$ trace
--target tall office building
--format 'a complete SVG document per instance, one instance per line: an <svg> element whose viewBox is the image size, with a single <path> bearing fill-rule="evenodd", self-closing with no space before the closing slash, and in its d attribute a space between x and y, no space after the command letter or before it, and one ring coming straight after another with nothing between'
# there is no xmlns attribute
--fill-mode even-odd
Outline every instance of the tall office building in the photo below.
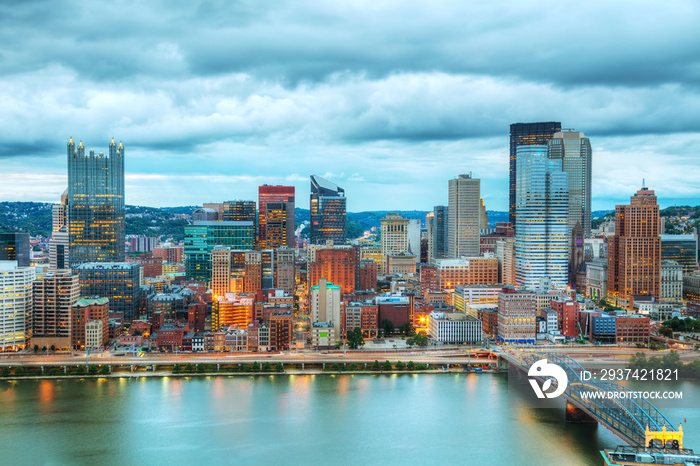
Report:
<svg viewBox="0 0 700 466"><path fill-rule="evenodd" d="M556 132L561 132L561 122L540 122L538 123L516 123L510 125L510 151L509 156L510 160L509 210L509 221L512 225L516 225L516 196L517 162L517 147L527 145L546 145Z"/></svg>
<svg viewBox="0 0 700 466"><path fill-rule="evenodd" d="M21 232L7 232L5 233L0 233L0 260L5 261L17 261L20 268L21 267L30 267L30 250L29 233Z"/></svg>
<svg viewBox="0 0 700 466"><path fill-rule="evenodd" d="M319 284L322 279L332 282L340 287L343 294L352 293L355 291L356 278L357 268L358 264L354 249L347 246L323 248L316 250L313 259L307 264L308 286L315 286Z"/></svg>
<svg viewBox="0 0 700 466"><path fill-rule="evenodd" d="M574 228L576 223L580 223L583 229L584 238L590 237L591 225L591 166L592 156L590 140L581 132L567 131L555 133L548 143L548 158L562 160L562 171L568 174L569 181L569 234Z"/></svg>
<svg viewBox="0 0 700 466"><path fill-rule="evenodd" d="M211 286L212 292L215 298L219 296L225 296L225 294L231 292L231 248L223 246L215 246L211 252L212 273Z"/></svg>
<svg viewBox="0 0 700 466"><path fill-rule="evenodd" d="M561 160L547 158L547 145L529 145L518 147L517 152L516 226L515 231L516 279L521 287L531 288L537 286L541 278L550 277L552 283L559 286L566 286L568 281L569 238L568 233L568 175L561 170Z"/></svg>
<svg viewBox="0 0 700 466"><path fill-rule="evenodd" d="M112 138L109 147L109 155L104 155L101 151L97 156L92 148L86 157L84 145L81 141L76 150L72 137L67 144L68 170L68 227L71 263L76 264L87 262L120 262L125 260L124 150L121 141L118 146Z"/></svg>
<svg viewBox="0 0 700 466"><path fill-rule="evenodd" d="M140 267L138 263L116 262L105 262L101 263L83 263L73 269L80 275L81 297L103 297L109 299L109 312L123 313L124 321L131 321L136 317L140 287Z"/></svg>
<svg viewBox="0 0 700 466"><path fill-rule="evenodd" d="M295 232L295 188L292 186L275 186L263 185L258 188L259 193L258 204L258 243L262 249L270 248L274 248L284 245L290 248L295 248L294 234ZM283 215L283 219L278 219L279 215L276 214L271 216L277 223L277 234L284 233L284 242L280 244L274 244L268 243L267 223L270 216L267 212L268 208L268 203L277 203L273 208ZM284 225L279 225L279 222L284 222ZM280 205L281 202L286 205Z"/></svg>
<svg viewBox="0 0 700 466"><path fill-rule="evenodd" d="M56 270L49 272L34 282L33 287L34 298L33 321L33 327L31 341L31 346L48 347L54 346L59 349L70 349L72 345L71 328L71 322L72 308L80 297L80 284L78 275L68 270Z"/></svg>
<svg viewBox="0 0 700 466"><path fill-rule="evenodd" d="M448 206L435 206L433 213L433 259L440 259L447 258L448 232Z"/></svg>
<svg viewBox="0 0 700 466"><path fill-rule="evenodd" d="M608 247L607 290L608 296L618 297L622 300L627 300L627 306L631 308L633 297L639 295L652 295L658 299L660 295L661 240L659 236L659 208L654 191L643 186L631 199L630 205L617 205L615 215L615 236L608 236Z"/></svg>
<svg viewBox="0 0 700 466"><path fill-rule="evenodd" d="M223 210L222 219L225 221L249 221L257 225L258 219L257 221L256 203L252 200L236 200L232 201L223 202Z"/></svg>
<svg viewBox="0 0 700 466"><path fill-rule="evenodd" d="M404 218L397 213L388 213L384 219L380 219L380 238L382 261L381 263L382 269L379 273L386 273L386 256L389 254L398 254L408 252L410 248L409 227L409 219Z"/></svg>
<svg viewBox="0 0 700 466"><path fill-rule="evenodd" d="M294 239L295 230L294 211L294 202L268 202L266 205L265 219L266 229L265 238L260 243L261 249L274 249L285 246L291 248L295 248Z"/></svg>
<svg viewBox="0 0 700 466"><path fill-rule="evenodd" d="M334 244L341 245L346 242L346 201L344 189L326 180L315 175L311 175L310 214L310 244L325 244L327 240L332 240Z"/></svg>
<svg viewBox="0 0 700 466"><path fill-rule="evenodd" d="M667 260L674 261L682 266L684 274L692 274L695 270L697 259L697 239L695 235L674 235L660 234L661 242L661 260Z"/></svg>
<svg viewBox="0 0 700 466"><path fill-rule="evenodd" d="M29 267L19 267L16 260L10 261L0 260L0 351L14 351L23 349L28 345L31 334L32 312L33 304L32 299L35 270Z"/></svg>
<svg viewBox="0 0 700 466"><path fill-rule="evenodd" d="M244 250L253 249L254 243L254 222L216 221L196 221L191 225L185 226L184 252L187 257L185 267L187 279L208 282L212 279L212 251L215 246L226 246L236 249Z"/></svg>
<svg viewBox="0 0 700 466"><path fill-rule="evenodd" d="M480 253L480 212L481 208L480 193L480 180L473 178L471 174L461 174L457 179L449 180L448 230L447 254L449 258L466 257L477 257Z"/></svg>

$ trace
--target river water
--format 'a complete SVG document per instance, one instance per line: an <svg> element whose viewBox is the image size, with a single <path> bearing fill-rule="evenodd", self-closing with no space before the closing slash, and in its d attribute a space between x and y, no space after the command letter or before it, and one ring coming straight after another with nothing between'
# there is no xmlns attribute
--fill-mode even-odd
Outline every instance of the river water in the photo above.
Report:
<svg viewBox="0 0 700 466"><path fill-rule="evenodd" d="M563 409L533 409L509 402L508 378L503 374L328 375L229 377L85 379L0 381L0 464L294 464L355 465L360 464L601 465L600 449L615 446L621 441L602 426L565 423ZM700 409L663 411L672 421L686 419L686 447L700 447ZM690 406L700 407L700 384L684 383L683 390Z"/></svg>

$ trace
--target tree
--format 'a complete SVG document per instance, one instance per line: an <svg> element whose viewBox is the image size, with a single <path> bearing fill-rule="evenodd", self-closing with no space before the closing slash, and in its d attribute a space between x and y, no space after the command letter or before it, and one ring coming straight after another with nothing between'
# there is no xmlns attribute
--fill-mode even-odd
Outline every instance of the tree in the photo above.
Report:
<svg viewBox="0 0 700 466"><path fill-rule="evenodd" d="M415 335L415 329L412 323L410 322L406 322L399 327L400 332L405 335L411 337Z"/></svg>
<svg viewBox="0 0 700 466"><path fill-rule="evenodd" d="M404 364L400 361L398 361L395 365L396 370L397 370L401 371L405 369L405 368Z"/></svg>
<svg viewBox="0 0 700 466"><path fill-rule="evenodd" d="M272 371L272 367L270 363L268 362L267 362L263 365L262 370L265 372L270 372Z"/></svg>
<svg viewBox="0 0 700 466"><path fill-rule="evenodd" d="M409 346L413 346L415 343L415 342L414 338L409 338L406 340L406 344Z"/></svg>
<svg viewBox="0 0 700 466"><path fill-rule="evenodd" d="M10 368L8 367L4 367L2 370L2 372L0 374L2 377L6 377L10 376Z"/></svg>
<svg viewBox="0 0 700 466"><path fill-rule="evenodd" d="M372 370L374 371L378 371L382 368L381 367L377 360L375 360L371 367Z"/></svg>
<svg viewBox="0 0 700 466"><path fill-rule="evenodd" d="M34 353L37 353L39 351L39 347L36 343L33 348Z"/></svg>
<svg viewBox="0 0 700 466"><path fill-rule="evenodd" d="M173 369L173 373L177 373L181 372L181 365L179 364L174 364Z"/></svg>
<svg viewBox="0 0 700 466"><path fill-rule="evenodd" d="M662 336L669 338L673 338L673 330L670 328L665 326L661 326L659 329L659 334Z"/></svg>
<svg viewBox="0 0 700 466"><path fill-rule="evenodd" d="M76 374L79 375L84 375L86 372L85 366L81 365L78 365L76 368Z"/></svg>
<svg viewBox="0 0 700 466"><path fill-rule="evenodd" d="M196 366L196 371L201 373L205 371L205 367L203 363L198 363Z"/></svg>
<svg viewBox="0 0 700 466"><path fill-rule="evenodd" d="M278 372L284 372L284 365L280 362L278 362L275 367L275 371Z"/></svg>
<svg viewBox="0 0 700 466"><path fill-rule="evenodd" d="M23 376L24 374L24 369L20 366L15 369L14 374L16 376Z"/></svg>
<svg viewBox="0 0 700 466"><path fill-rule="evenodd" d="M51 345L50 349L53 353L54 351L55 353L56 349L55 345Z"/></svg>
<svg viewBox="0 0 700 466"><path fill-rule="evenodd" d="M111 372L110 367L107 365L103 365L100 372L101 375L109 375Z"/></svg>
<svg viewBox="0 0 700 466"><path fill-rule="evenodd" d="M187 363L184 370L186 372L193 372L194 370L194 368L192 364L191 363Z"/></svg>
<svg viewBox="0 0 700 466"><path fill-rule="evenodd" d="M406 366L407 369L410 370L414 370L415 368L415 364L411 361L409 361Z"/></svg>
<svg viewBox="0 0 700 466"><path fill-rule="evenodd" d="M91 375L96 375L98 372L98 367L95 365L93 364L88 366L88 373Z"/></svg>
<svg viewBox="0 0 700 466"><path fill-rule="evenodd" d="M330 367L331 370L334 371L340 371L340 367L338 363L333 363Z"/></svg>
<svg viewBox="0 0 700 466"><path fill-rule="evenodd" d="M364 336L362 331L360 327L356 327L348 333L347 338L348 345L349 345L351 349L357 349L364 345Z"/></svg>
<svg viewBox="0 0 700 466"><path fill-rule="evenodd" d="M395 328L393 322L385 318L382 322L383 332L384 330L384 336L388 336L393 334L395 332Z"/></svg>
<svg viewBox="0 0 700 466"><path fill-rule="evenodd" d="M254 372L259 372L260 370L260 364L254 361L251 367L251 371Z"/></svg>
<svg viewBox="0 0 700 466"><path fill-rule="evenodd" d="M393 368L391 363L387 360L382 366L382 370L389 371Z"/></svg>
<svg viewBox="0 0 700 466"><path fill-rule="evenodd" d="M45 346L42 347L42 352L46 352L48 348Z"/></svg>
<svg viewBox="0 0 700 466"><path fill-rule="evenodd" d="M416 345L419 346L423 347L427 346L428 342L427 336L423 334L418 334L413 338Z"/></svg>

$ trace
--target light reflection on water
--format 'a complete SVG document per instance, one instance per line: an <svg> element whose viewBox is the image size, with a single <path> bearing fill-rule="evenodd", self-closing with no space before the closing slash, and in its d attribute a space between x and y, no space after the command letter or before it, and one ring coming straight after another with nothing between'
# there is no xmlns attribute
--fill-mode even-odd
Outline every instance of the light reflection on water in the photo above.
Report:
<svg viewBox="0 0 700 466"><path fill-rule="evenodd" d="M4 464L84 464L147 464L218 463L355 464L360 450L363 463L376 464L416 463L531 464L601 464L598 449L616 446L620 440L601 426L564 424L564 410L537 410L508 402L507 376L494 374L304 375L291 376L130 378L0 381L0 448ZM685 425L687 446L700 445L700 410L690 410ZM683 395L700 401L700 384L686 383Z"/></svg>

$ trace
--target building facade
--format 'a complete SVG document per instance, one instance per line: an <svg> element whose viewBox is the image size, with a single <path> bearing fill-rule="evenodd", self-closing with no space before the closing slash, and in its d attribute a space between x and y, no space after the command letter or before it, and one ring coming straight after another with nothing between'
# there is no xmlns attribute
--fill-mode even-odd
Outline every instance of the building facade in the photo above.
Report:
<svg viewBox="0 0 700 466"><path fill-rule="evenodd" d="M80 297L80 289L79 276L68 269L51 271L35 281L33 287L34 297L33 324L31 344L49 348L53 346L58 349L70 349L72 344L71 333L71 322L72 308Z"/></svg>
<svg viewBox="0 0 700 466"><path fill-rule="evenodd" d="M185 267L187 279L206 282L210 282L212 275L212 251L215 246L227 246L233 249L242 250L251 250L254 246L254 235L255 227L253 222L201 221L196 221L191 225L185 225L185 235L184 252L186 256L186 262Z"/></svg>
<svg viewBox="0 0 700 466"><path fill-rule="evenodd" d="M480 250L480 180L473 178L471 174L461 174L458 178L449 180L448 233L447 256L450 258L479 256Z"/></svg>
<svg viewBox="0 0 700 466"><path fill-rule="evenodd" d="M329 240L338 245L344 244L346 240L346 201L344 189L316 175L311 175L310 214L310 244L324 244Z"/></svg>
<svg viewBox="0 0 700 466"><path fill-rule="evenodd" d="M123 318L128 321L134 320L140 291L140 269L138 264L122 262L107 262L103 263L83 263L73 269L80 275L81 296L87 297L96 296L108 298L110 302L110 311L123 314Z"/></svg>
<svg viewBox="0 0 700 466"><path fill-rule="evenodd" d="M71 137L67 146L68 168L68 179L67 214L71 264L91 262L122 262L125 258L125 215L124 192L124 147L121 142L117 145L113 138L110 143L108 156L102 153L96 154L91 148L88 156L85 155L85 148L82 142L76 147Z"/></svg>
<svg viewBox="0 0 700 466"><path fill-rule="evenodd" d="M294 236L295 232L295 188L291 186L274 186L264 185L258 187L258 243L262 249L276 248L285 245L290 248L295 248ZM272 231L268 234L268 222L271 222ZM272 212L268 213L268 203L275 203L269 207Z"/></svg>
<svg viewBox="0 0 700 466"><path fill-rule="evenodd" d="M0 261L0 323L0 351L17 351L27 347L31 335L33 302L32 295L35 270L29 267L19 267L17 261Z"/></svg>
<svg viewBox="0 0 700 466"><path fill-rule="evenodd" d="M469 344L480 343L482 340L482 322L474 317L463 313L453 312L455 313L439 312L434 311L430 313L429 322L429 334L434 341L447 344Z"/></svg>

